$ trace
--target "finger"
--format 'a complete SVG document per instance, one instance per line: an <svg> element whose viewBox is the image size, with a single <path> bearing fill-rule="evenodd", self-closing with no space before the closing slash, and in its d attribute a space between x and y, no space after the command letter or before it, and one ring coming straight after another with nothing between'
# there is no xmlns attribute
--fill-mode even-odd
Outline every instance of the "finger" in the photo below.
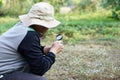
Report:
<svg viewBox="0 0 120 80"><path fill-rule="evenodd" d="M62 43L64 41L61 40L58 42Z"/></svg>
<svg viewBox="0 0 120 80"><path fill-rule="evenodd" d="M62 43L64 41L59 40L61 41L56 41L56 43Z"/></svg>

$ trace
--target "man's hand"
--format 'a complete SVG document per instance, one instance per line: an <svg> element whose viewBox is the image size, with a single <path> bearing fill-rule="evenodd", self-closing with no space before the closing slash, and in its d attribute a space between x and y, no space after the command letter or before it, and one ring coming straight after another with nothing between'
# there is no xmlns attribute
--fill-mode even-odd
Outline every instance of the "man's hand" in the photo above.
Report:
<svg viewBox="0 0 120 80"><path fill-rule="evenodd" d="M45 46L44 49L44 53L46 54L50 51L51 47L52 46Z"/></svg>
<svg viewBox="0 0 120 80"><path fill-rule="evenodd" d="M63 46L62 41L55 41L52 45L50 49L50 52L54 52L52 53L56 54L62 51L63 50Z"/></svg>

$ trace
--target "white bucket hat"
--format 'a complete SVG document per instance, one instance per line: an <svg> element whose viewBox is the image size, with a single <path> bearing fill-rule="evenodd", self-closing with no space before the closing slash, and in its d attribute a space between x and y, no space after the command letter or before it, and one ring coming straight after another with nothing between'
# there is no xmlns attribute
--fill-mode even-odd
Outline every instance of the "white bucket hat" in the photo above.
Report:
<svg viewBox="0 0 120 80"><path fill-rule="evenodd" d="M35 25L39 25L43 26L47 28L52 28L57 26L61 23L55 19L54 16L54 10L53 6L48 3L44 2L39 2L41 3L38 3L32 6L32 7L28 13L28 14L23 15L19 16L19 18L22 22L28 26Z"/></svg>

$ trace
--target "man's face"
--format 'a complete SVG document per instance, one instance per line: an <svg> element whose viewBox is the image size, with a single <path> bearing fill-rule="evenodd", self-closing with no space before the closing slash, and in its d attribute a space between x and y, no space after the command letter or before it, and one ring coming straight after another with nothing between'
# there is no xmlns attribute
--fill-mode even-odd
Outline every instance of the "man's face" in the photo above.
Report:
<svg viewBox="0 0 120 80"><path fill-rule="evenodd" d="M38 32L42 33L42 35L46 35L45 34L48 30L49 29L43 26L36 25L32 25L34 26L30 26L32 27Z"/></svg>

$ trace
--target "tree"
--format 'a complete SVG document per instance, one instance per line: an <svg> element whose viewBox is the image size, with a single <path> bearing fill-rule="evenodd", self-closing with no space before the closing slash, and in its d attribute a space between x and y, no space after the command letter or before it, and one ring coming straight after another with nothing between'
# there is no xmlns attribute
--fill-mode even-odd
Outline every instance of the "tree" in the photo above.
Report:
<svg viewBox="0 0 120 80"><path fill-rule="evenodd" d="M78 6L76 7L80 10L78 11L88 12L92 11L92 12L96 10L96 6L97 4L95 3L99 1L93 0L79 0Z"/></svg>
<svg viewBox="0 0 120 80"><path fill-rule="evenodd" d="M105 8L111 8L116 10L120 10L120 0L101 0L101 5Z"/></svg>
<svg viewBox="0 0 120 80"><path fill-rule="evenodd" d="M115 20L119 20L120 10L120 0L101 0L101 6L103 6L103 8L111 9L112 11L112 16Z"/></svg>

